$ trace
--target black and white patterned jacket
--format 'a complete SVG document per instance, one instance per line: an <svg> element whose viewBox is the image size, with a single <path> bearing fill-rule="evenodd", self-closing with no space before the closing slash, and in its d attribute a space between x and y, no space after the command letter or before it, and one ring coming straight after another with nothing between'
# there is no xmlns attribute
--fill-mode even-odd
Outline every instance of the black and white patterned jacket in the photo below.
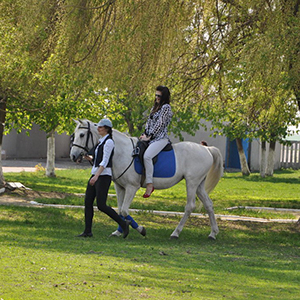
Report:
<svg viewBox="0 0 300 300"><path fill-rule="evenodd" d="M150 142L150 144L161 139L165 139L165 138L169 139L167 131L167 128L170 122L173 115L170 104L164 104L161 108L161 109L154 113L149 115L145 128L145 133L146 135L151 137Z"/></svg>

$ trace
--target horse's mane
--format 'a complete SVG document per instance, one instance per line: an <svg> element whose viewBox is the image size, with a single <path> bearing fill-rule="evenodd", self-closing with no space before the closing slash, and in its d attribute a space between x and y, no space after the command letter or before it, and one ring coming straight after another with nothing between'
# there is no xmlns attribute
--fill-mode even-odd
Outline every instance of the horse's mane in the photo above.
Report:
<svg viewBox="0 0 300 300"><path fill-rule="evenodd" d="M90 124L95 126L98 124L87 119L78 119L73 121L77 122L75 123L77 124L76 129L80 126L83 125L87 125L87 123L91 123Z"/></svg>
<svg viewBox="0 0 300 300"><path fill-rule="evenodd" d="M94 122L90 120L86 119L80 119L79 121L78 119L76 123L78 123L76 127L77 130L80 125L87 125L87 123L89 123L95 126L91 126L91 129L95 127L97 127L97 123ZM118 130L114 128L113 129L113 134L115 134L116 132L116 134L124 137L131 138L131 136L129 134L121 132Z"/></svg>
<svg viewBox="0 0 300 300"><path fill-rule="evenodd" d="M131 136L129 134L118 131L120 130L114 129L113 128L113 132L125 137L130 138Z"/></svg>

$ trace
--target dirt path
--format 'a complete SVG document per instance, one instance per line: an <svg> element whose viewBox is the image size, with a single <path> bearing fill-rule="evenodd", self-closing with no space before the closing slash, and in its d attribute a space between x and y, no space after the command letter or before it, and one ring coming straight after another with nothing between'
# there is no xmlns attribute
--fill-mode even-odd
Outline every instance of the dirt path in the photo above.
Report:
<svg viewBox="0 0 300 300"><path fill-rule="evenodd" d="M63 193L53 192L37 192L30 190L21 190L21 189L16 192L2 194L0 197L0 205L16 205L30 207L43 207L68 208L85 208L82 206L67 205L51 204L45 204L36 202L35 199L39 197L50 198L58 198L62 199L67 195ZM269 219L249 217L233 215L224 215L216 214L216 218L221 220L234 221L244 221L264 223L269 223L273 222L282 223L296 223L300 224L300 214L295 214L295 219ZM183 212L161 211L152 211L151 209L151 213L162 215L168 215L172 216L176 215L179 216L183 215ZM195 217L204 218L208 218L208 214L196 213L190 214ZM138 212L141 210L135 209L130 209L129 212Z"/></svg>
<svg viewBox="0 0 300 300"><path fill-rule="evenodd" d="M6 193L0 195L0 205L9 205L32 206L37 206L41 207L45 205L41 204L34 203L34 200L39 197L64 199L66 195L67 194L55 192L47 193L49 192L37 192L32 190L20 189L19 189L12 192L4 192Z"/></svg>

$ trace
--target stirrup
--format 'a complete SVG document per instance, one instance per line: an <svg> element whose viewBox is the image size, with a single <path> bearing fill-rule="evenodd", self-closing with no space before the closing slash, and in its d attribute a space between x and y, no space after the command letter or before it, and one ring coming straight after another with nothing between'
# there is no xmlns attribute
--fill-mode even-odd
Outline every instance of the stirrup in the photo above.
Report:
<svg viewBox="0 0 300 300"><path fill-rule="evenodd" d="M140 148L139 147L135 147L132 152L132 155L130 156L134 157L139 156L140 152Z"/></svg>

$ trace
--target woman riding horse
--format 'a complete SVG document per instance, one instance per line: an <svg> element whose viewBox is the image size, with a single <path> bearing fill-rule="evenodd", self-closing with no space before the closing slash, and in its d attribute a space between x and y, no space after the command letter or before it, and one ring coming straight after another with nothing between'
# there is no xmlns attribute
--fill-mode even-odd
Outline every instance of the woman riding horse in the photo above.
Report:
<svg viewBox="0 0 300 300"><path fill-rule="evenodd" d="M166 145L170 142L167 132L167 128L171 120L173 114L171 109L170 102L170 92L168 88L164 86L159 86L156 88L154 105L152 108L146 124L145 131L140 137L140 140L149 142L149 145L146 150L144 154L145 179L146 185L146 191L143 196L144 198L148 198L154 190L153 179L153 159L158 153L164 149Z"/></svg>

